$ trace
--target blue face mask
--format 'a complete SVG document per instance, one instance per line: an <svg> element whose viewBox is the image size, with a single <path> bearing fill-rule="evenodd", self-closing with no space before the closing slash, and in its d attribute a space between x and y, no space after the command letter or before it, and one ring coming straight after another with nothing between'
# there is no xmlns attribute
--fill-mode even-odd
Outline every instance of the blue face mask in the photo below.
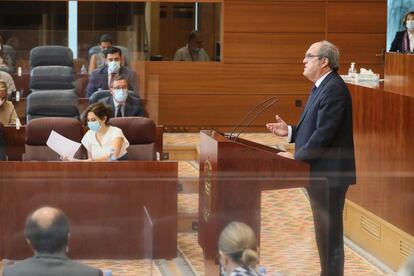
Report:
<svg viewBox="0 0 414 276"><path fill-rule="evenodd" d="M88 128L92 131L97 132L99 131L101 127L99 122L97 121L88 121Z"/></svg>
<svg viewBox="0 0 414 276"><path fill-rule="evenodd" d="M128 94L127 95L127 90L123 89L114 89L114 97L117 102L122 103L126 101Z"/></svg>
<svg viewBox="0 0 414 276"><path fill-rule="evenodd" d="M408 20L407 19L406 24L407 29L414 29L414 20Z"/></svg>
<svg viewBox="0 0 414 276"><path fill-rule="evenodd" d="M109 73L117 73L119 71L120 67L120 62L118 61L110 61L112 62L108 62L108 69Z"/></svg>

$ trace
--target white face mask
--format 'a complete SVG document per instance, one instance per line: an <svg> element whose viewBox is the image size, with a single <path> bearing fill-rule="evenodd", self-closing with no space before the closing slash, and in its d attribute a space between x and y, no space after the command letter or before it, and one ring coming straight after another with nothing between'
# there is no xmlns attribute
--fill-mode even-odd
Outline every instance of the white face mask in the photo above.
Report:
<svg viewBox="0 0 414 276"><path fill-rule="evenodd" d="M128 94L127 95L127 90L125 89L114 89L114 98L117 102L121 102L121 103L126 101Z"/></svg>
<svg viewBox="0 0 414 276"><path fill-rule="evenodd" d="M410 30L414 29L414 20L408 20L407 19L406 24L407 29L412 29Z"/></svg>
<svg viewBox="0 0 414 276"><path fill-rule="evenodd" d="M220 262L220 275L223 276L229 276L229 275L224 269L224 264L223 266L222 262Z"/></svg>
<svg viewBox="0 0 414 276"><path fill-rule="evenodd" d="M119 71L120 67L120 62L118 61L110 61L112 62L108 62L108 69L109 73L117 73Z"/></svg>
<svg viewBox="0 0 414 276"><path fill-rule="evenodd" d="M0 100L0 106L1 108L6 100L4 99L2 100Z"/></svg>

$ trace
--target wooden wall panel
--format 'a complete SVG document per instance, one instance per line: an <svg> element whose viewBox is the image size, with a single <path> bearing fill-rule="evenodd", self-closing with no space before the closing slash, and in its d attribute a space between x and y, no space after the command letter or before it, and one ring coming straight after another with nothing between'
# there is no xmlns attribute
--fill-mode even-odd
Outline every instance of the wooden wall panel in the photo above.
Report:
<svg viewBox="0 0 414 276"><path fill-rule="evenodd" d="M379 33L384 34L385 31L386 33L387 5L386 1L374 2L370 2L360 1L352 3L344 2L336 2L332 3L329 0L327 7L327 32L334 32L357 33ZM369 16L366 14L369 10Z"/></svg>
<svg viewBox="0 0 414 276"><path fill-rule="evenodd" d="M145 71L145 95L148 100L147 109L151 117L155 118L157 123L167 126L207 126L220 128L232 124L250 104L271 95L283 97L297 96L303 100L307 98L311 83L302 76L303 68L302 62L304 54L310 45L314 42L326 39L336 44L341 49L341 73L346 73L350 62L356 62L358 67L373 68L375 72L383 73L383 61L380 55L385 45L385 20L386 0L366 1L320 1L262 0L255 1L247 0L222 0L222 63L162 62L148 62ZM299 114L294 101L284 101L280 113L294 124ZM260 118L256 126L263 123Z"/></svg>
<svg viewBox="0 0 414 276"><path fill-rule="evenodd" d="M159 119L164 125L171 126L194 126L213 127L218 126L231 128L236 125L241 118L252 108L258 103L267 99L269 95L217 95L213 97L209 95L165 95L159 99L159 111L160 109ZM260 127L262 132L266 131L264 125L268 122L273 122L275 114L279 114L289 123L296 123L307 99L307 95L279 95L280 101L266 111L253 122L252 126ZM295 107L295 100L302 100L302 107Z"/></svg>
<svg viewBox="0 0 414 276"><path fill-rule="evenodd" d="M327 38L329 41L335 44L339 47L341 55L341 64L348 64L351 62L371 64L383 64L382 52L386 44L386 40L385 33L381 34L369 34L347 33L328 33Z"/></svg>
<svg viewBox="0 0 414 276"><path fill-rule="evenodd" d="M223 62L228 63L301 63L306 51L313 42L319 41L324 39L324 33L293 33L289 34L283 33L265 33L261 34L251 33L225 33L224 38L225 50L223 56Z"/></svg>
<svg viewBox="0 0 414 276"><path fill-rule="evenodd" d="M316 3L308 2L268 2L259 1L261 3L253 2L226 2L223 24L226 32L242 32L261 33L265 32L272 33L293 33L291 32L301 33L305 32L308 33L313 32L320 33L325 31L325 6L323 2ZM296 20L292 20L293 13L295 19Z"/></svg>
<svg viewBox="0 0 414 276"><path fill-rule="evenodd" d="M308 94L311 83L302 75L303 69L303 64L234 64L206 63L164 62L150 63L147 74L158 75L159 87L157 91L160 95L169 94L208 94L212 96L219 94L272 94L299 94L297 93Z"/></svg>

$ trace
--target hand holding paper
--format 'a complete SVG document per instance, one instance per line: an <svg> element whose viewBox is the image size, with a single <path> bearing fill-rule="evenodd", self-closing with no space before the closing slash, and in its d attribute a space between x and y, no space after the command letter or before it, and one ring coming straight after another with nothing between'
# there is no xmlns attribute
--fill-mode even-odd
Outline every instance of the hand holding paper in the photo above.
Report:
<svg viewBox="0 0 414 276"><path fill-rule="evenodd" d="M67 138L52 130L46 143L48 147L54 151L58 154L63 157L65 157L70 160L74 158L74 156L78 150L81 145L80 143L73 141Z"/></svg>

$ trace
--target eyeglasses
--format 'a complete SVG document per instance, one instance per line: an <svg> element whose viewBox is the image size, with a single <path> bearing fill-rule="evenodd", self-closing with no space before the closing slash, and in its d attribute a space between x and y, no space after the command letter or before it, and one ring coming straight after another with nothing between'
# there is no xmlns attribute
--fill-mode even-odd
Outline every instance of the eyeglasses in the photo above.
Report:
<svg viewBox="0 0 414 276"><path fill-rule="evenodd" d="M305 54L305 59L310 59L311 58L318 57L319 59L324 58L322 56L318 55L309 54Z"/></svg>

